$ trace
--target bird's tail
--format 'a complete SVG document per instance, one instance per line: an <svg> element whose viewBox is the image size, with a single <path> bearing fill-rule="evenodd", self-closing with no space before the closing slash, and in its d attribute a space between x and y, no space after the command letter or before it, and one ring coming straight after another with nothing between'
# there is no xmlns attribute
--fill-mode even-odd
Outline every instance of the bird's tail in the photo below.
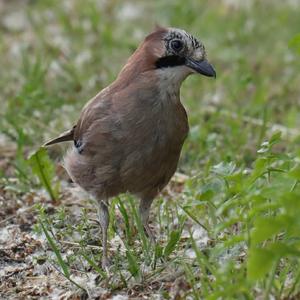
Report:
<svg viewBox="0 0 300 300"><path fill-rule="evenodd" d="M72 129L64 132L59 136L56 138L52 139L44 144L43 147L48 146L59 143L67 141L71 141L74 140L74 131L76 126L75 125Z"/></svg>

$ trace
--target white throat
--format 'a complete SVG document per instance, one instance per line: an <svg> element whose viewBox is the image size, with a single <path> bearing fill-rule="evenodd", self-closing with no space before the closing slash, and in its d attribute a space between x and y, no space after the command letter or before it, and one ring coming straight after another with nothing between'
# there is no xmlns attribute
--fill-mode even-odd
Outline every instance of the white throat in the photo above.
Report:
<svg viewBox="0 0 300 300"><path fill-rule="evenodd" d="M156 70L157 74L159 78L159 86L160 92L162 99L166 99L166 101L178 102L180 100L179 97L180 87L182 83L186 78L186 77L192 73L190 69L185 66L175 66L177 67L164 68Z"/></svg>

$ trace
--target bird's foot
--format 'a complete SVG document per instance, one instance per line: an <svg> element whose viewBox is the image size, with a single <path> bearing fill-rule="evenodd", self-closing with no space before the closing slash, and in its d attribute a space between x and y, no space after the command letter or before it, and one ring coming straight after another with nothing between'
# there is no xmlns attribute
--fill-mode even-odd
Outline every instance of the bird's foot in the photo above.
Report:
<svg viewBox="0 0 300 300"><path fill-rule="evenodd" d="M103 256L101 261L101 265L102 269L106 271L108 273L109 268L111 264L111 261L105 256Z"/></svg>

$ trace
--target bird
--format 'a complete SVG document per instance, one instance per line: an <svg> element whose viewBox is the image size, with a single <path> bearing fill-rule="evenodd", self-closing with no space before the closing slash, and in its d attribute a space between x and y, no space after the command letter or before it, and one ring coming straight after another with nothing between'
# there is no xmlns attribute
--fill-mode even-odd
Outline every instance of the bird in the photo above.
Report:
<svg viewBox="0 0 300 300"><path fill-rule="evenodd" d="M157 26L151 33L147 35L130 57L113 82L102 90L83 107L77 123L69 130L44 144L45 147L58 143L69 141L74 143L68 150L65 155L63 164L71 179L96 200L98 214L102 235L102 257L101 262L102 268L107 269L110 265L110 260L108 256L107 237L109 222L109 199L123 193L130 193L139 199L139 214L146 234L151 241L155 241L155 236L149 226L149 215L151 204L160 191L167 185L176 170L183 144L188 135L189 127L187 113L180 100L180 88L183 81L191 74L201 74L205 76L216 78L216 73L213 66L208 62L205 48L202 42L184 30L178 28Z"/></svg>

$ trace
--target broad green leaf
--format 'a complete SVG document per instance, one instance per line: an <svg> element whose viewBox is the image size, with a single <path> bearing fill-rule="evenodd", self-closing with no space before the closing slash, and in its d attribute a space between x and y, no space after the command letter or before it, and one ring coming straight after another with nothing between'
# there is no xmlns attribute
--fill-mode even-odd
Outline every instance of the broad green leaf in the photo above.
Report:
<svg viewBox="0 0 300 300"><path fill-rule="evenodd" d="M288 175L292 178L296 179L296 180L300 181L300 165L298 164L288 172Z"/></svg>
<svg viewBox="0 0 300 300"><path fill-rule="evenodd" d="M255 245L264 241L270 238L274 235L279 233L280 232L285 229L285 224L281 219L273 217L262 217L258 219L257 219L254 224L254 229L251 233L251 242L255 244Z"/></svg>
<svg viewBox="0 0 300 300"><path fill-rule="evenodd" d="M205 191L198 196L199 200L203 201L207 201L211 200L214 195L214 191L211 190L207 190Z"/></svg>
<svg viewBox="0 0 300 300"><path fill-rule="evenodd" d="M251 248L250 251L248 261L247 263L248 277L251 280L258 280L263 278L271 269L273 265L277 258L273 255L273 252L267 249L257 248Z"/></svg>
<svg viewBox="0 0 300 300"><path fill-rule="evenodd" d="M251 179L255 179L256 177L260 175L265 171L268 164L268 160L266 158L262 157L261 157L254 162L254 166L253 171L251 175Z"/></svg>
<svg viewBox="0 0 300 300"><path fill-rule="evenodd" d="M289 245L285 242L275 242L271 244L270 244L268 248L269 249L276 255L279 257L285 257L290 255L295 256L300 256L300 251L294 247L290 245Z"/></svg>
<svg viewBox="0 0 300 300"><path fill-rule="evenodd" d="M269 140L270 145L273 145L277 143L281 140L281 135L282 135L281 131L278 131L274 132L274 133Z"/></svg>
<svg viewBox="0 0 300 300"><path fill-rule="evenodd" d="M287 192L282 195L280 199L281 206L282 205L285 209L287 214L288 214L291 216L299 215L300 207L300 193L295 191L293 192Z"/></svg>

